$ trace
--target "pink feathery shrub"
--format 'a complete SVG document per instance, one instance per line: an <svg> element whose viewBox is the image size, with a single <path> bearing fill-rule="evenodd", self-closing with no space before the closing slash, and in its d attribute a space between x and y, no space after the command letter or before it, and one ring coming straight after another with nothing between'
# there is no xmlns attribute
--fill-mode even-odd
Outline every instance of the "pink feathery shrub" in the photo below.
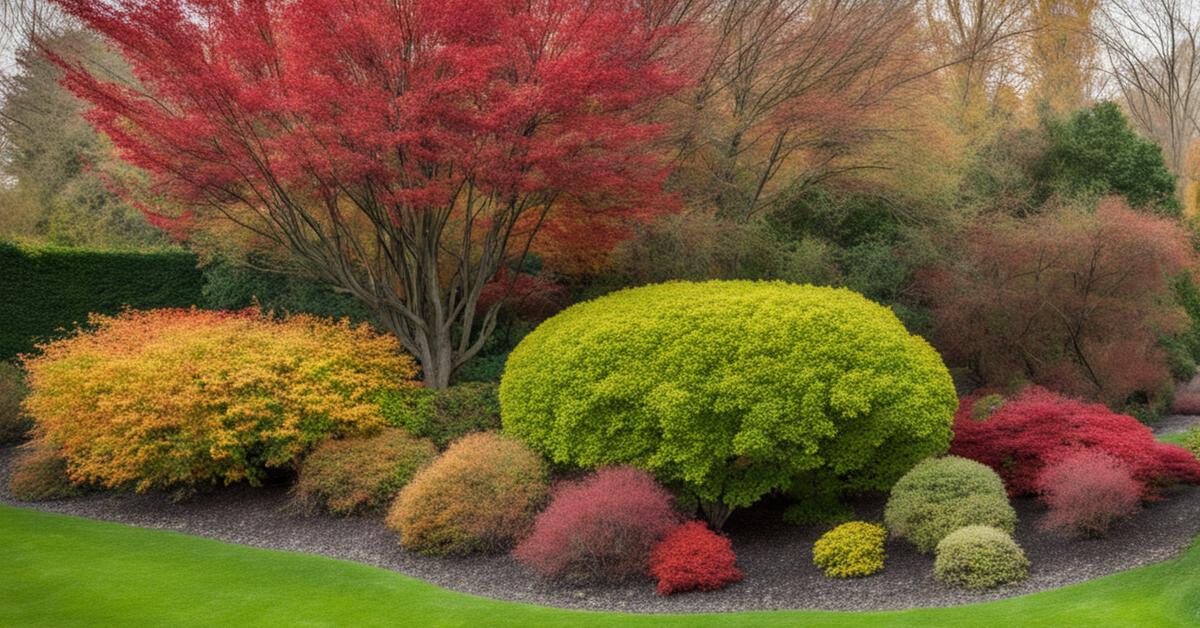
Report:
<svg viewBox="0 0 1200 628"><path fill-rule="evenodd" d="M675 510L673 497L646 472L630 467L608 467L599 470L581 480L560 485L555 491L550 505L537 517L531 535L518 545L513 554L521 562L544 577L577 582L620 581L647 574L651 548L678 525L680 517Z"/></svg>
<svg viewBox="0 0 1200 628"><path fill-rule="evenodd" d="M1134 514L1140 507L1143 486L1133 477L1125 463L1106 453L1094 450L1082 450L1046 467L1038 479L1041 499L1051 508L1041 525L1045 530L1068 535L1103 536L1114 522Z"/></svg>

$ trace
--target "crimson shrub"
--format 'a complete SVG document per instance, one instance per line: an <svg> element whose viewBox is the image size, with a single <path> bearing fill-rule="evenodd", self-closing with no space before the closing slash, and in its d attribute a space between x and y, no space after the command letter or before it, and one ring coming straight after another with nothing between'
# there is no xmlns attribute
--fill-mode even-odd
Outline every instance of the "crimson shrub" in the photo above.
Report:
<svg viewBox="0 0 1200 628"><path fill-rule="evenodd" d="M564 484L557 489L548 508L537 517L532 533L513 551L516 558L543 576L571 581L619 581L647 574L650 551L679 521L672 495L656 483L651 474L629 467L603 468L579 481Z"/></svg>
<svg viewBox="0 0 1200 628"><path fill-rule="evenodd" d="M676 528L652 549L650 557L650 574L658 580L656 590L659 595L666 595L693 590L709 591L722 588L743 578L743 573L736 565L736 558L729 539L712 531L702 521L690 521Z"/></svg>
<svg viewBox="0 0 1200 628"><path fill-rule="evenodd" d="M951 453L981 462L993 468L1004 479L1010 495L1035 494L1038 490L1038 478L1045 468L1083 450L1094 450L1106 453L1127 465L1134 478L1142 484L1144 497L1154 497L1160 484L1166 482L1200 483L1200 462L1182 447L1157 442L1149 428L1130 416L1117 414L1101 404L1089 404L1054 393L1039 387L1029 387L1002 405L985 421L972 420L973 395L964 399L956 416Z"/></svg>

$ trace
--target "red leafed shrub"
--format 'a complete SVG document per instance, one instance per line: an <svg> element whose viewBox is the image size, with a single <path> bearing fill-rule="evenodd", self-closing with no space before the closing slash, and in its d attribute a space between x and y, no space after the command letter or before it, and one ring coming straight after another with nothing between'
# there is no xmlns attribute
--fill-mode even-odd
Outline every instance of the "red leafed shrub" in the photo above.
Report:
<svg viewBox="0 0 1200 628"><path fill-rule="evenodd" d="M1042 525L1043 529L1068 535L1103 536L1114 521L1133 514L1140 508L1142 486L1132 475L1127 465L1109 454L1094 450L1081 450L1045 468L1039 478L1038 483L1042 500L1051 508Z"/></svg>
<svg viewBox="0 0 1200 628"><path fill-rule="evenodd" d="M1171 409L1171 414L1186 415L1200 415L1200 392L1179 392L1174 397Z"/></svg>
<svg viewBox="0 0 1200 628"><path fill-rule="evenodd" d="M576 581L619 581L647 574L650 549L678 524L679 518L673 507L673 497L646 472L629 467L612 467L601 469L582 480L561 485L556 491L549 507L537 517L532 534L515 549L514 557L545 577Z"/></svg>
<svg viewBox="0 0 1200 628"><path fill-rule="evenodd" d="M664 595L694 590L709 591L722 588L743 578L743 573L736 565L736 558L729 539L710 530L702 521L690 521L676 528L652 549L650 560L650 574L658 580L657 594Z"/></svg>
<svg viewBox="0 0 1200 628"><path fill-rule="evenodd" d="M1187 451L1177 446L1157 442L1148 428L1132 417L1115 413L1101 404L1090 404L1062 396L1039 387L1029 387L999 407L984 421L972 419L972 407L978 397L971 395L962 401L955 419L951 453L978 461L992 467L1004 480L1011 495L1032 494L1038 492L1038 478L1046 467L1062 461L1082 450L1093 450L1105 453L1127 465L1134 478L1142 484L1144 497L1153 498L1160 483L1176 481L1200 484L1200 463Z"/></svg>

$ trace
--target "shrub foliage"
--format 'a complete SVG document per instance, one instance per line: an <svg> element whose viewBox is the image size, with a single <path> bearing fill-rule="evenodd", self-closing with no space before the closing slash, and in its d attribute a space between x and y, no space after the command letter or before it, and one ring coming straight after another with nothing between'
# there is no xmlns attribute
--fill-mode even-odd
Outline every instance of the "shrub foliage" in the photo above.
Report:
<svg viewBox="0 0 1200 628"><path fill-rule="evenodd" d="M300 315L279 323L250 311L235 313L192 310L157 310L144 312L128 311L116 317L93 317L94 329L43 346L41 354L26 361L31 390L25 406L35 421L35 435L60 450L73 481L140 490L246 480L258 483L267 468L286 466L330 434L349 434L380 427L383 421L372 399L379 391L406 385L416 370L394 339L360 327Z"/></svg>
<svg viewBox="0 0 1200 628"><path fill-rule="evenodd" d="M417 436L429 438L442 450L451 442L469 433L498 429L500 425L500 410L496 384L488 382L466 382L440 390L422 388L387 394L380 399L380 406L389 424L402 428Z"/></svg>
<svg viewBox="0 0 1200 628"><path fill-rule="evenodd" d="M816 484L848 489L886 488L918 460L945 451L956 394L940 357L921 339L909 334L890 311L848 290L793 285L776 282L714 281L702 283L677 282L625 290L568 308L530 333L510 355L500 389L504 427L556 462L591 467L627 463L650 471L665 483L685 486L698 497L717 526L732 508L749 505L771 490L787 488L800 473Z"/></svg>
<svg viewBox="0 0 1200 628"><path fill-rule="evenodd" d="M973 589L984 589L1021 581L1027 577L1030 564L1023 551L1008 532L990 526L974 525L957 529L936 545L935 576L946 583Z"/></svg>
<svg viewBox="0 0 1200 628"><path fill-rule="evenodd" d="M888 529L897 536L908 539L922 552L931 552L942 539L958 528L971 525L988 525L1011 533L1015 529L1016 515L1008 500L1003 483L995 472L980 463L954 456L923 461L902 477L894 486L885 509L885 522Z"/></svg>
<svg viewBox="0 0 1200 628"><path fill-rule="evenodd" d="M66 462L53 448L43 443L32 442L22 446L23 450L13 463L13 473L9 480L9 489L13 496L22 501L43 501L73 496L78 493L78 488L68 479Z"/></svg>
<svg viewBox="0 0 1200 628"><path fill-rule="evenodd" d="M744 574L736 565L736 557L729 539L711 530L702 522L690 521L674 529L650 551L650 573L658 581L656 589L659 596L694 590L707 591L716 590L741 580Z"/></svg>
<svg viewBox="0 0 1200 628"><path fill-rule="evenodd" d="M544 462L523 443L491 432L468 435L452 444L443 454L419 472L400 492L388 512L386 525L400 534L400 543L406 548L429 554L466 554L477 551L494 551L504 549L527 533L537 509L547 493L547 472Z"/></svg>
<svg viewBox="0 0 1200 628"><path fill-rule="evenodd" d="M297 502L304 508L310 510L323 507L334 514L345 515L379 508L389 503L416 472L436 456L436 449L428 439L418 439L399 429L385 429L380 433L368 436L326 440L303 460L294 490Z"/></svg>
<svg viewBox="0 0 1200 628"><path fill-rule="evenodd" d="M532 533L513 551L516 558L544 577L576 582L613 582L646 575L651 548L679 523L673 496L659 485L649 473L630 467L610 467L601 469L584 479L558 487L549 506L537 517Z"/></svg>
<svg viewBox="0 0 1200 628"><path fill-rule="evenodd" d="M1093 450L1082 450L1044 468L1038 480L1041 498L1051 509L1042 523L1043 528L1068 535L1103 536L1114 522L1135 513L1141 505L1142 485L1132 476L1126 464L1104 452Z"/></svg>
<svg viewBox="0 0 1200 628"><path fill-rule="evenodd" d="M838 526L821 536L813 546L814 563L829 577L846 578L869 576L883 569L885 557L884 544L888 533L882 526L859 521L853 521Z"/></svg>
<svg viewBox="0 0 1200 628"><path fill-rule="evenodd" d="M1161 483L1174 481L1200 483L1200 462L1179 446L1157 442L1149 428L1132 417L1115 413L1101 404L1088 404L1036 387L1029 387L1002 405L984 423L970 419L975 398L964 398L955 421L955 434L951 452L986 464L999 473L1012 495L1035 494L1038 490L1038 477L1046 467L1074 454L1082 449L1104 452L1124 463L1136 479L1145 485L1145 496L1152 497Z"/></svg>
<svg viewBox="0 0 1200 628"><path fill-rule="evenodd" d="M22 402L28 392L28 388L23 370L18 366L8 362L0 361L0 445L21 440L26 436L32 424L28 416L21 407Z"/></svg>

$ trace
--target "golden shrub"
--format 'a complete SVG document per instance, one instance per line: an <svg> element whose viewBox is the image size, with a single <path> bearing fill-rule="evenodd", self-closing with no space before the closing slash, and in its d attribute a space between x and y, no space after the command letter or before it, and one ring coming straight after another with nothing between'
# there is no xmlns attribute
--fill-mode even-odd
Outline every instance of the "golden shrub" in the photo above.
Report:
<svg viewBox="0 0 1200 628"><path fill-rule="evenodd" d="M246 480L256 484L268 468L290 465L294 459L330 434L356 434L378 429L384 424L373 398L385 390L414 385L415 363L400 351L398 341L361 326L301 315L278 322L260 313L167 309L92 317L90 330L42 346L40 354L26 361L31 392L24 405L35 422L34 435L52 445L66 460L71 481L140 490Z"/></svg>

